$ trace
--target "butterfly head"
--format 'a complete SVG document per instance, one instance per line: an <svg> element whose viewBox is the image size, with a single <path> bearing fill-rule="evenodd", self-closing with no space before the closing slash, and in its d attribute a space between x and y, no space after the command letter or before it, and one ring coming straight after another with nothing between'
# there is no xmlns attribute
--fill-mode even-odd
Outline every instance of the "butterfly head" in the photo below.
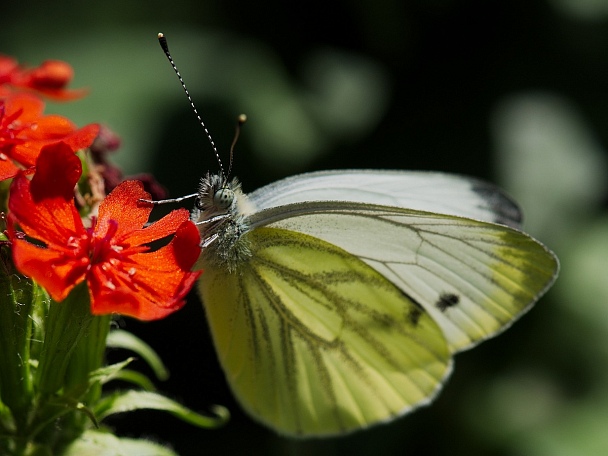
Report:
<svg viewBox="0 0 608 456"><path fill-rule="evenodd" d="M204 219L228 214L233 211L236 204L237 196L236 192L240 192L240 183L234 178L230 183L220 174L208 174L201 179L195 204L196 208L200 212L199 216Z"/></svg>
<svg viewBox="0 0 608 456"><path fill-rule="evenodd" d="M247 232L248 226L245 220L246 215L243 211L247 200L237 179L233 179L229 182L222 174L207 174L201 181L196 199L195 207L191 218L197 225L201 234L203 251L201 258L203 262L203 267L218 267L230 271L235 271L240 263L247 260L251 255L247 241L240 239Z"/></svg>

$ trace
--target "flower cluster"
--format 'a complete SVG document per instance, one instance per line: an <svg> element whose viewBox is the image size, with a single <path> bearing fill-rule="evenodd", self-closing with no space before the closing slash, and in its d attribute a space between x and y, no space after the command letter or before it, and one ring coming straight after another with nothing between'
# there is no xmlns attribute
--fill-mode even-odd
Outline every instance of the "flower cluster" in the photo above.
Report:
<svg viewBox="0 0 608 456"><path fill-rule="evenodd" d="M198 273L189 271L198 257L198 233L185 210L175 211L163 219L144 228L153 206L140 201L151 197L138 181L127 181L119 185L98 207L75 207L75 187L82 177L82 161L88 162L89 174L94 174L94 160L87 155L101 131L104 135L100 140L107 142L108 130L94 123L78 129L69 119L56 115L44 115L44 103L34 91L63 101L84 95L84 90L69 90L65 88L74 73L66 62L47 61L37 68L25 69L12 58L1 56L0 61L0 182L13 177L10 188L8 221L14 262L20 272L31 277L47 291L54 300L61 302L78 283L87 281L93 314L119 313L147 320L161 318L180 308ZM174 238L168 245L150 253L149 243L174 234ZM89 200L102 200L106 185L101 188L92 188ZM82 221L80 211L91 216Z"/></svg>
<svg viewBox="0 0 608 456"><path fill-rule="evenodd" d="M9 211L9 226L18 225L36 244L11 230L13 257L18 270L36 279L56 302L64 300L75 286L86 280L90 294L92 314L118 313L146 320L162 318L184 305L184 297L199 274L189 271L199 256L199 234L195 225L189 221L189 212L184 209L174 211L162 219L144 228L152 208L151 204L140 201L151 198L139 181L125 181L101 202L97 216L91 218L91 227L85 227L74 204L74 188L81 175L81 162L66 143L61 142L44 147L36 164L36 171L30 182L26 173L20 173L14 180L10 188ZM151 253L147 244L175 233L169 244Z"/></svg>
<svg viewBox="0 0 608 456"><path fill-rule="evenodd" d="M4 180L15 176L20 169L29 169L33 168L44 146L62 141L71 148L74 152L89 147L99 132L99 126L94 124L79 129L69 120L61 116L55 115L43 115L44 107L44 102L35 95L22 93L16 93L0 99L0 180Z"/></svg>
<svg viewBox="0 0 608 456"><path fill-rule="evenodd" d="M31 68L27 68L19 64L17 60L8 56L0 55L0 97L4 97L8 94L25 90L45 95L53 99L65 101L79 98L86 94L86 90L70 90L66 88L73 78L73 71L70 65L65 62L56 60L48 60L42 63L39 67Z"/></svg>
<svg viewBox="0 0 608 456"><path fill-rule="evenodd" d="M143 188L159 188L152 180L122 180L122 173L105 159L105 153L117 148L120 140L107 128L94 123L80 128L63 116L45 114L44 96L63 102L82 97L87 91L66 89L74 72L66 62L48 61L35 68L24 67L12 58L0 55L0 200L4 230L0 236L0 430L0 454L77 454L100 451L110 455L116 440L107 439L108 433L92 430L104 416L126 409L149 408L163 409L201 426L213 426L220 421L204 418L155 393L101 396L101 385L122 373L128 362L113 366L103 366L103 355L113 313L145 320L161 319L181 308L189 291L200 273L192 269L200 253L198 228L191 222L187 209L177 209L154 223L147 222L154 206L148 202L154 196ZM149 347L131 335L122 335L130 348L149 354ZM138 376L130 375L131 381L142 386L146 384ZM136 451L151 452L147 442Z"/></svg>

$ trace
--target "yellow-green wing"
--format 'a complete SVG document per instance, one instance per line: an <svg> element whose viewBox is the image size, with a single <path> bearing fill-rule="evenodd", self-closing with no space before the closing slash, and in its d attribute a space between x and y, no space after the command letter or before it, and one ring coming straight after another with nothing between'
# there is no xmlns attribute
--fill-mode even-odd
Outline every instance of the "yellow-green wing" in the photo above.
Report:
<svg viewBox="0 0 608 456"><path fill-rule="evenodd" d="M292 204L261 211L252 218L252 226L268 226L297 231L322 239L355 255L372 267L420 304L441 328L452 352L464 350L502 331L533 305L555 280L559 266L556 256L542 244L519 230L502 225L449 215L385 206L344 202L325 201Z"/></svg>
<svg viewBox="0 0 608 456"><path fill-rule="evenodd" d="M368 265L342 249L317 238L287 230L261 227L246 233L244 241L249 242L253 256L232 274L214 267L212 262L205 265L199 286L219 358L234 393L246 410L255 418L281 433L299 436L340 434L389 420L431 400L451 370L450 352L442 331L425 310Z"/></svg>

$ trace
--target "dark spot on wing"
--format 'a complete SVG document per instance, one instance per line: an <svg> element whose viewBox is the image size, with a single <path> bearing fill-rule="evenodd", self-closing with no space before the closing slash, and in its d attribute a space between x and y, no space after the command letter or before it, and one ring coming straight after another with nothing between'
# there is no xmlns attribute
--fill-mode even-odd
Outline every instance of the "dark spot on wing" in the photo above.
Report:
<svg viewBox="0 0 608 456"><path fill-rule="evenodd" d="M513 200L500 189L494 185L481 181L473 181L471 190L481 196L485 203L484 208L490 210L493 214L493 222L502 224L516 228L520 228L522 223L522 213L517 203Z"/></svg>
<svg viewBox="0 0 608 456"><path fill-rule="evenodd" d="M402 290L399 290L405 299L410 302L409 307L405 316L408 322L414 327L418 326L420 319L425 312L424 308L417 301Z"/></svg>
<svg viewBox="0 0 608 456"><path fill-rule="evenodd" d="M460 299L458 295L451 293L442 293L439 298L435 305L441 312L445 312L448 308L456 306L459 303Z"/></svg>
<svg viewBox="0 0 608 456"><path fill-rule="evenodd" d="M409 311L407 317L408 321L410 322L413 327L417 326L421 317L423 312L422 309L418 308L419 307L412 306Z"/></svg>

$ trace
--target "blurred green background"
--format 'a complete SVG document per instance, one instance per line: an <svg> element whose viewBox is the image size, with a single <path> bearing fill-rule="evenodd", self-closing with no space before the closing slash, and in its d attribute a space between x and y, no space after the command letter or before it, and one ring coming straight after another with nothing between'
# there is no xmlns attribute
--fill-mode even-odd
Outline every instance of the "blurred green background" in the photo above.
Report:
<svg viewBox="0 0 608 456"><path fill-rule="evenodd" d="M88 86L92 92L86 99L69 104L49 104L46 110L67 115L78 123L103 122L123 137L122 149L113 158L127 173L152 172L176 196L193 192L202 173L218 170L213 154L155 38L160 30L168 37L172 53L200 111L226 161L236 116L244 111L249 118L236 151L233 170L248 191L287 175L319 169L362 168L428 169L472 175L499 183L523 205L527 230L551 247L562 260L562 273L554 288L536 307L503 335L456 357L455 372L434 404L395 422L342 438L316 441L295 441L278 437L245 417L231 396L216 361L201 307L193 293L186 308L163 321L146 324L124 319L118 323L148 341L167 362L173 376L160 389L200 412L217 402L230 408L234 418L223 430L200 430L157 412L130 414L111 422L122 435L145 436L171 444L181 455L218 454L315 455L350 454L551 455L608 455L608 221L606 187L608 104L608 0L501 0L489 1L423 0L341 0L297 2L205 1L184 0L135 2L111 0L98 2L40 1L6 2L0 20L0 50L34 66L48 58L66 59L76 70L75 87Z"/></svg>

